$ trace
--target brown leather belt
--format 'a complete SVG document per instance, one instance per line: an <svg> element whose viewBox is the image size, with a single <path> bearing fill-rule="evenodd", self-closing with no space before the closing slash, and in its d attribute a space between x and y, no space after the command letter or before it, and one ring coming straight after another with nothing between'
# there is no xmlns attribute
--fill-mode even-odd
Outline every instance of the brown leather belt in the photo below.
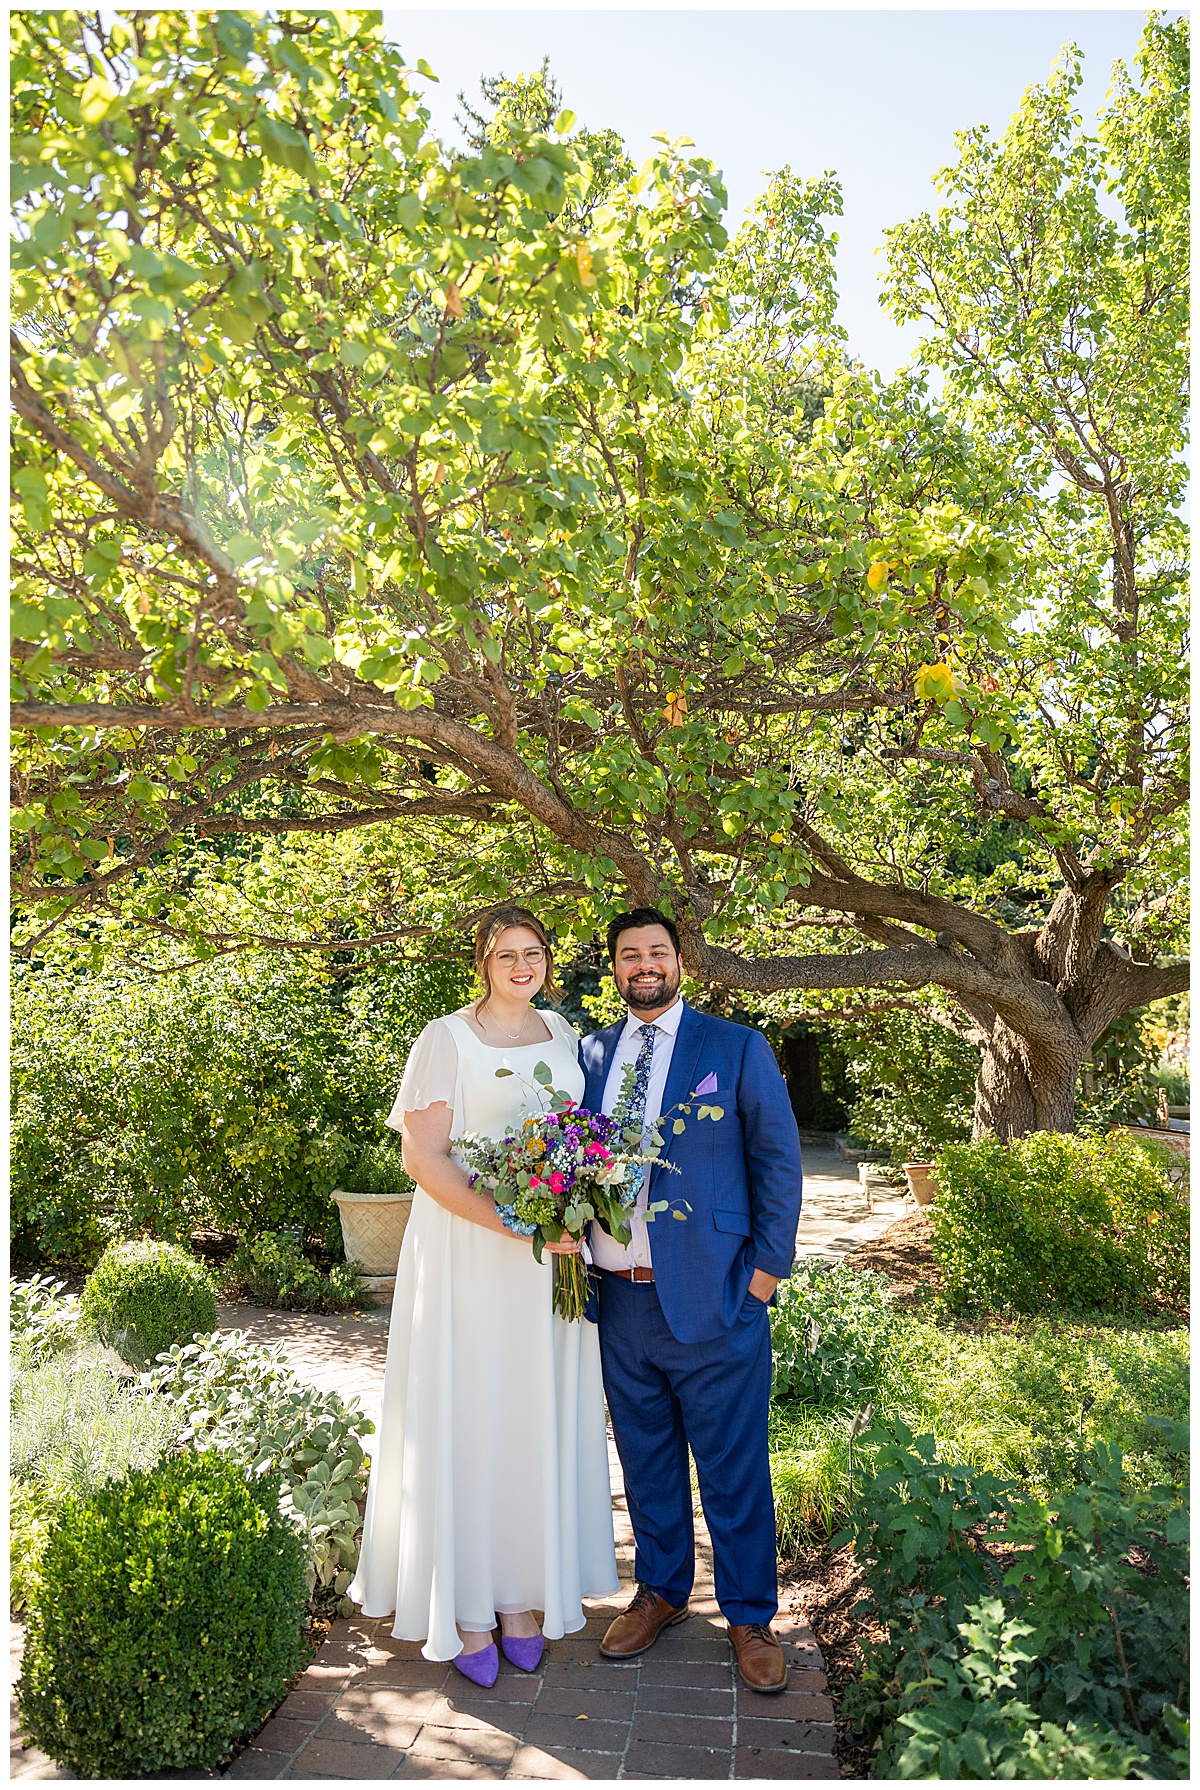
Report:
<svg viewBox="0 0 1200 1790"><path fill-rule="evenodd" d="M648 1267L636 1266L630 1270L615 1270L607 1269L603 1271L616 1277L639 1283L653 1283L655 1278L653 1269Z"/></svg>

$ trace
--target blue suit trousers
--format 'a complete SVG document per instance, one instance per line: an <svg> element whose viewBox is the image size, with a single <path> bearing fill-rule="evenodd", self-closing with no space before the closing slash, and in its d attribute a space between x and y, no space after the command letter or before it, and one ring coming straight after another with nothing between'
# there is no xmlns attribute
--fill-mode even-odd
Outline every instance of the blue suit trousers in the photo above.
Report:
<svg viewBox="0 0 1200 1790"><path fill-rule="evenodd" d="M767 1431L772 1362L768 1307L749 1293L733 1325L716 1339L681 1344L666 1325L655 1283L635 1283L601 1271L599 1331L604 1384L636 1542L635 1576L676 1608L687 1602L694 1582L694 1530L688 1451L695 1460L702 1504L713 1545L716 1597L729 1623L769 1622L777 1612L776 1526L769 1467Z"/></svg>

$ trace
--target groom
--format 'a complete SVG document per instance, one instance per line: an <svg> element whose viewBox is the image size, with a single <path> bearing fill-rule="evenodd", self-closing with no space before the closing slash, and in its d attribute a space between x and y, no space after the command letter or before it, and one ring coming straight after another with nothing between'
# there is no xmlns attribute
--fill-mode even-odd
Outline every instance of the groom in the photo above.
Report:
<svg viewBox="0 0 1200 1790"><path fill-rule="evenodd" d="M697 1013L681 1000L678 936L672 921L653 908L618 915L608 927L608 953L628 1017L582 1041L587 1108L613 1112L627 1065L633 1065L633 1107L648 1124L700 1089L700 1102L724 1109L720 1120L698 1120L696 1102L680 1136L667 1120L663 1156L681 1172L654 1166L639 1193L627 1249L592 1224L588 1243L599 1276L599 1324L604 1383L636 1541L637 1594L603 1637L601 1654L621 1660L645 1652L663 1628L685 1619L694 1576L694 1533L688 1451L695 1458L703 1507L713 1545L716 1592L743 1680L757 1691L783 1691L788 1676L784 1655L769 1625L777 1610L776 1529L768 1460L767 1421L772 1367L768 1306L779 1279L790 1275L801 1200L801 1164L797 1129L782 1077L766 1039L754 1030ZM671 1202L649 1227L643 1215L649 1199Z"/></svg>

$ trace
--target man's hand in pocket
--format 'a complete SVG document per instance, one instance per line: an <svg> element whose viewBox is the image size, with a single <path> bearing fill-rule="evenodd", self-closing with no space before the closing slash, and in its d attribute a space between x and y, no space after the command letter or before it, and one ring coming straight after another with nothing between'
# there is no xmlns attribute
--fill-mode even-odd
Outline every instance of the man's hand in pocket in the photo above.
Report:
<svg viewBox="0 0 1200 1790"><path fill-rule="evenodd" d="M748 1291L763 1303L767 1303L773 1295L778 1284L778 1278L756 1269L752 1276Z"/></svg>

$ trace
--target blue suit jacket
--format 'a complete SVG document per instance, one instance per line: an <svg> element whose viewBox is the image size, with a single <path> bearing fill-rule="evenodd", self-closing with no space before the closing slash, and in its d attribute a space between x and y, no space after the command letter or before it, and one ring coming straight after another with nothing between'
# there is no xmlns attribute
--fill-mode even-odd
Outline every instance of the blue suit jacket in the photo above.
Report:
<svg viewBox="0 0 1200 1790"><path fill-rule="evenodd" d="M756 1267L781 1279L791 1274L803 1190L798 1130L782 1075L767 1040L757 1031L685 1008L677 1034L662 1103L664 1115L713 1073L718 1090L701 1098L724 1109L721 1121L698 1120L695 1105L682 1134L674 1136L669 1118L665 1126L663 1159L677 1165L679 1173L658 1165L651 1170L650 1200L667 1199L687 1216L679 1222L667 1211L657 1214L650 1233L656 1286L665 1319L679 1342L712 1340L735 1323ZM580 1052L586 1078L584 1106L598 1111L623 1021L583 1039Z"/></svg>

